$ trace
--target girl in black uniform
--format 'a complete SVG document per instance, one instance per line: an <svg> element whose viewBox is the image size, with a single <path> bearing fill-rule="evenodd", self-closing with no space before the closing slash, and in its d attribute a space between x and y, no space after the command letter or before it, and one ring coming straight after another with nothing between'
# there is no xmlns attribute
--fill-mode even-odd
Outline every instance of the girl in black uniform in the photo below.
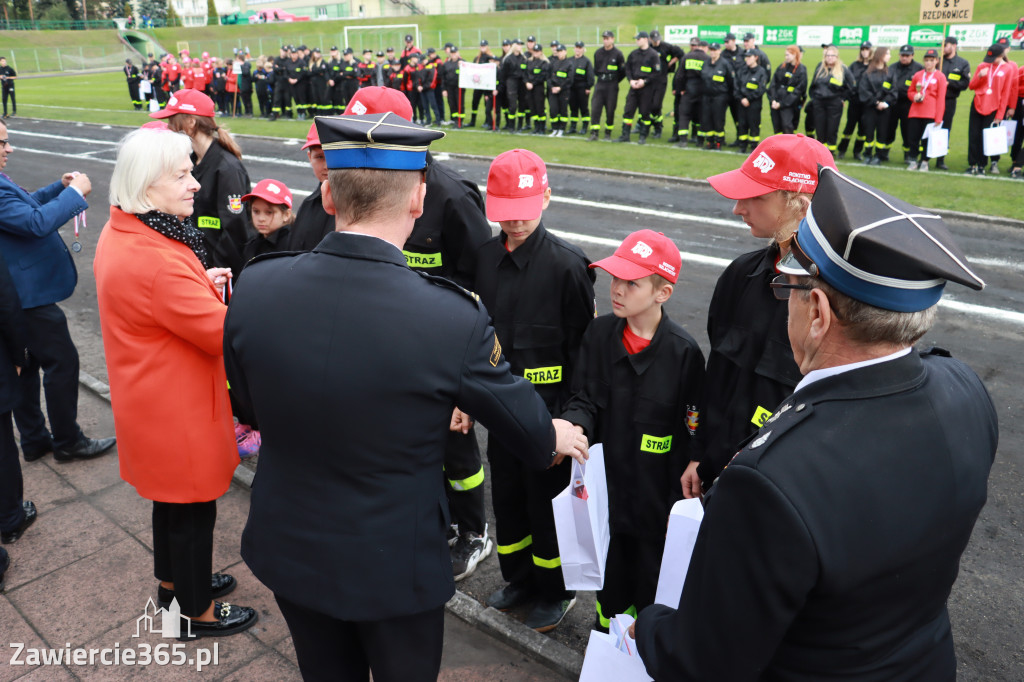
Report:
<svg viewBox="0 0 1024 682"><path fill-rule="evenodd" d="M764 93L766 92L770 78L768 72L760 65L758 52L748 49L744 54L744 65L738 69L735 80L735 97L739 103L740 119L736 122L740 153L745 154L748 148L756 147L760 140L760 127Z"/></svg>
<svg viewBox="0 0 1024 682"><path fill-rule="evenodd" d="M768 91L774 134L793 134L798 124L801 105L807 94L807 67L801 63L802 53L798 46L793 45L786 48L784 63L777 68Z"/></svg>
<svg viewBox="0 0 1024 682"><path fill-rule="evenodd" d="M810 86L809 94L814 103L814 110L816 137L835 155L837 151L837 139L845 101L853 95L855 81L850 71L838 57L838 49L833 45L829 45L825 50L823 62L817 65Z"/></svg>
<svg viewBox="0 0 1024 682"><path fill-rule="evenodd" d="M331 107L330 97L327 85L328 71L328 63L323 59L319 49L313 49L309 65L310 99L309 112L311 116L328 114Z"/></svg>
<svg viewBox="0 0 1024 682"><path fill-rule="evenodd" d="M883 140L888 124L890 112L889 108L894 100L895 94L890 83L887 64L890 57L890 50L885 47L879 47L874 50L867 69L858 83L857 94L862 107L861 119L859 129L865 140L863 155L865 164L876 165L888 160L889 147Z"/></svg>

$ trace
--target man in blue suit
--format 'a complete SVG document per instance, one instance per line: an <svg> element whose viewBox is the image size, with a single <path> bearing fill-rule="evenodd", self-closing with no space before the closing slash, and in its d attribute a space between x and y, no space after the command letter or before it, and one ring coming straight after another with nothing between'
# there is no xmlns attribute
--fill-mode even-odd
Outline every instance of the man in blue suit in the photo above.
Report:
<svg viewBox="0 0 1024 682"><path fill-rule="evenodd" d="M115 438L89 439L83 434L77 422L78 382L79 364L77 351L70 336L63 311L55 304L71 296L77 282L77 271L71 256L57 229L88 208L85 198L91 190L91 183L85 174L65 173L59 181L30 194L0 172L0 250L4 255L22 306L29 355L20 377L22 399L14 414L26 461L33 461L52 451L56 460L62 462L99 456L115 445ZM6 124L0 123L0 171L4 169L11 151ZM40 405L40 368L44 376L43 383L52 435L47 429Z"/></svg>

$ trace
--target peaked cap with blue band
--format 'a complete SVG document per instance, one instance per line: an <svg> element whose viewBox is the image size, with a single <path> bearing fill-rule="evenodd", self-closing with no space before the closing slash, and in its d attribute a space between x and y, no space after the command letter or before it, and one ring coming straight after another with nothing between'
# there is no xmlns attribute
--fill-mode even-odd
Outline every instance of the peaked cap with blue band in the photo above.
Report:
<svg viewBox="0 0 1024 682"><path fill-rule="evenodd" d="M428 129L415 124L391 112L375 114L332 117L316 117L315 122L328 169L362 168L390 170L423 170L426 166L426 154L430 143L445 136L444 132Z"/></svg>
<svg viewBox="0 0 1024 682"><path fill-rule="evenodd" d="M837 290L856 300L884 309L900 312L915 312L929 308L941 298L946 281L953 281L977 290L983 289L984 283L970 268L966 258L954 241L941 217L850 178L831 168L819 166L818 185L805 219L801 221L789 254L778 266L780 271L787 274L819 277Z"/></svg>

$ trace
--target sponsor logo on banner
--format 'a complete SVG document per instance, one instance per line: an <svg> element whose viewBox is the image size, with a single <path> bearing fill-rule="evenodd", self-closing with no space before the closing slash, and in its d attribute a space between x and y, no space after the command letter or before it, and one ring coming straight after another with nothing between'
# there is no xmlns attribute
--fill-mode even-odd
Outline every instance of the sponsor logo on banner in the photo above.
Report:
<svg viewBox="0 0 1024 682"><path fill-rule="evenodd" d="M839 47L857 47L868 38L868 26L859 26L853 27L847 26L845 27L834 27L833 39L832 42Z"/></svg>
<svg viewBox="0 0 1024 682"><path fill-rule="evenodd" d="M754 34L756 43L759 44L763 43L765 35L765 27L762 25L732 25L730 29L737 37L737 42L742 43L744 35L749 32Z"/></svg>
<svg viewBox="0 0 1024 682"><path fill-rule="evenodd" d="M797 26L766 26L764 30L764 45L791 45L797 43Z"/></svg>
<svg viewBox="0 0 1024 682"><path fill-rule="evenodd" d="M957 38L961 48L966 47L989 47L994 41L994 37L996 28L994 24L961 24L949 26L949 34Z"/></svg>
<svg viewBox="0 0 1024 682"><path fill-rule="evenodd" d="M673 44L688 43L689 39L698 35L698 25L669 25L664 27L662 32L664 41Z"/></svg>
<svg viewBox="0 0 1024 682"><path fill-rule="evenodd" d="M897 47L897 51L899 46L908 42L910 27L907 25L874 25L869 27L869 40L875 45L889 45ZM896 61L895 54L892 61Z"/></svg>
<svg viewBox="0 0 1024 682"><path fill-rule="evenodd" d="M709 42L717 42L724 43L725 36L729 31L730 27L726 25L719 26L699 26L698 37L702 40L706 40Z"/></svg>
<svg viewBox="0 0 1024 682"><path fill-rule="evenodd" d="M1010 24L1005 25L996 25L994 36L992 41L993 43L1000 38L1012 39L1012 35L1017 26Z"/></svg>
<svg viewBox="0 0 1024 682"><path fill-rule="evenodd" d="M932 47L942 46L944 36L941 30L926 26L911 26L909 42L913 46Z"/></svg>
<svg viewBox="0 0 1024 682"><path fill-rule="evenodd" d="M832 42L834 30L833 26L800 26L797 30L797 43L801 45L812 46L819 46L823 44L828 44Z"/></svg>

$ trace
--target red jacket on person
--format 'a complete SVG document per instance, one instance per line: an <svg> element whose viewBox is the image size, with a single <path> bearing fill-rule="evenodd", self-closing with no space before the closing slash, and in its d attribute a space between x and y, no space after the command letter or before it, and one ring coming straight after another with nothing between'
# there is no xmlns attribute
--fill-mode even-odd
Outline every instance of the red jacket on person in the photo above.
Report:
<svg viewBox="0 0 1024 682"><path fill-rule="evenodd" d="M970 81L969 88L975 91L973 106L979 114L988 115L994 112L996 122L1002 121L1007 107L1012 106L1011 91L1016 89L1017 74L1011 65L1001 62L997 64L991 64L982 62L976 69L975 74Z"/></svg>
<svg viewBox="0 0 1024 682"><path fill-rule="evenodd" d="M947 80L944 74L936 68L930 75L924 70L917 71L913 76L907 94L908 99L912 102L909 113L910 118L917 118L930 119L941 125L943 119L945 107L945 98L947 87ZM924 96L923 101L918 102L914 99L920 91Z"/></svg>

